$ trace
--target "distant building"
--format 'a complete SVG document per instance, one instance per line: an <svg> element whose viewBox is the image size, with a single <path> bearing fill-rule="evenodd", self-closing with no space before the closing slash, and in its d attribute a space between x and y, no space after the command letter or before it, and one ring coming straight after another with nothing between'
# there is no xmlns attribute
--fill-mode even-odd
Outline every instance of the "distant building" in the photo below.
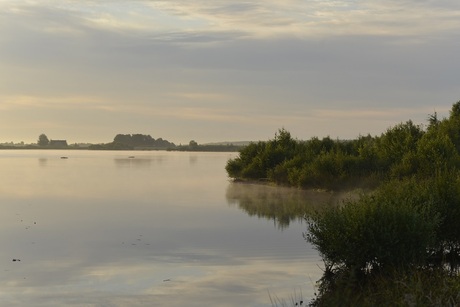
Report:
<svg viewBox="0 0 460 307"><path fill-rule="evenodd" d="M68 147L67 141L65 140L50 140L49 145L49 147L60 148Z"/></svg>

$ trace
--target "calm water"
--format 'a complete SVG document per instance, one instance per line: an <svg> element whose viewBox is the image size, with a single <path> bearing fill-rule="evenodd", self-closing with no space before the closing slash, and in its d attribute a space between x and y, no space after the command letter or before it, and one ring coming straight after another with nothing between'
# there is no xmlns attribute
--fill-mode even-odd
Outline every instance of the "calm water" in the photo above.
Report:
<svg viewBox="0 0 460 307"><path fill-rule="evenodd" d="M302 234L307 227L289 210L306 200L304 192L228 182L224 167L227 160L236 154L224 153L49 151L4 151L0 152L0 306L270 306L269 294L284 299L301 295L307 301L312 297L314 284L322 275L320 257L303 239ZM272 210L277 207L285 208L281 214ZM330 196L319 196L318 200L323 201Z"/></svg>

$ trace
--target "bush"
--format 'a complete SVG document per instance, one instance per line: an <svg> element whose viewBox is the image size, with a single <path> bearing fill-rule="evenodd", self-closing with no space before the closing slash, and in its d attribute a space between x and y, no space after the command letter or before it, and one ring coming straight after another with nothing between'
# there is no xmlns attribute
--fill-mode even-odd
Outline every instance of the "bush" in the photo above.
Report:
<svg viewBox="0 0 460 307"><path fill-rule="evenodd" d="M339 302L338 298L345 297L346 301L341 301L343 306L372 306L379 301L375 298L382 296L381 301L399 302L403 305L420 304L428 306L430 301L440 306L447 302L459 303L460 295L453 290L460 288L458 280L458 269L460 262L460 179L457 171L445 167L436 171L431 178L412 177L401 180L394 180L382 185L370 195L363 195L359 200L345 202L342 207L330 209L311 216L308 221L308 231L304 237L315 246L322 256L326 266L326 272L320 283L320 294L312 305L321 306ZM439 294L424 295L424 290L414 289L413 283L407 293L398 293L399 297L389 295L394 287L389 283L396 279L407 280L413 278L412 272L417 272L424 279L433 272L439 275L452 277L447 286L436 290ZM409 298L411 303L405 302Z"/></svg>
<svg viewBox="0 0 460 307"><path fill-rule="evenodd" d="M400 268L421 265L425 264L427 248L433 246L436 232L439 222L439 218L433 214L432 204L428 202L420 203L410 198L393 198L392 195L377 194L372 196L363 196L360 200L347 203L340 208L335 208L312 216L308 221L308 232L305 236L319 251L328 267L333 268L343 268L363 273L377 269L379 270L387 267Z"/></svg>

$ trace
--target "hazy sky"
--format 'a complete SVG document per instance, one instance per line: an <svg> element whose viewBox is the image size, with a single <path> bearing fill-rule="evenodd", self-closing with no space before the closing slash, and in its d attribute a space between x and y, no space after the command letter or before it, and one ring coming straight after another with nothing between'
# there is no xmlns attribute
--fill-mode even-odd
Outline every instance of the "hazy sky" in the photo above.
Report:
<svg viewBox="0 0 460 307"><path fill-rule="evenodd" d="M141 133L178 143L247 140L266 140L273 137L278 128L285 127L295 138L306 139L313 137L354 138L361 134L379 134L397 123L411 119L418 124L425 123L427 115L437 111L441 117L446 116L453 103L460 100L460 0L359 0L339 1L301 0L250 0L240 1L218 0L170 0L166 1L130 0L0 0L0 142L15 141L36 142L40 133L45 133L51 139L65 139L69 142L110 142L117 133Z"/></svg>

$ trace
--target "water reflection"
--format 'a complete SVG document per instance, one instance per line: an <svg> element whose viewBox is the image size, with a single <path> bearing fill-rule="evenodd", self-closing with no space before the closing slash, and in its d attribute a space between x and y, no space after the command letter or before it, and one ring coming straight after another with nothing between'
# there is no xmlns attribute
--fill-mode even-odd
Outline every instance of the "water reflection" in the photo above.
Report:
<svg viewBox="0 0 460 307"><path fill-rule="evenodd" d="M38 159L39 163L39 166L42 167L46 167L47 165L48 159L46 158L40 158Z"/></svg>
<svg viewBox="0 0 460 307"><path fill-rule="evenodd" d="M342 200L348 197L352 197L350 193L338 192L328 192L308 190L303 190L291 188L252 184L238 182L234 182L229 185L227 189L226 196L228 204L237 206L251 216L273 220L275 227L282 229L287 228L292 221L302 221L306 215L330 206L337 205Z"/></svg>
<svg viewBox="0 0 460 307"><path fill-rule="evenodd" d="M198 159L199 158L195 155L190 155L189 157L189 161L190 165L193 165L197 163Z"/></svg>
<svg viewBox="0 0 460 307"><path fill-rule="evenodd" d="M129 156L131 157L121 158L115 158L114 161L116 166L119 167L135 167L139 168L150 167L151 165L152 160L148 158L137 158L133 156Z"/></svg>
<svg viewBox="0 0 460 307"><path fill-rule="evenodd" d="M313 282L321 277L322 271L318 268L319 256L301 237L306 225L291 222L288 229L279 232L263 219L248 218L247 214L227 205L255 202L254 198L275 207L274 199L281 190L267 187L229 184L224 168L227 160L236 154L224 153L52 151L0 151L0 210L0 271L0 301L6 306L65 306L69 305L92 306L270 306L268 292L287 298L293 290L302 287L306 298L313 294ZM300 192L288 189L293 193L282 194L288 199ZM289 202L280 195L282 206ZM61 160L62 155L70 158Z"/></svg>

